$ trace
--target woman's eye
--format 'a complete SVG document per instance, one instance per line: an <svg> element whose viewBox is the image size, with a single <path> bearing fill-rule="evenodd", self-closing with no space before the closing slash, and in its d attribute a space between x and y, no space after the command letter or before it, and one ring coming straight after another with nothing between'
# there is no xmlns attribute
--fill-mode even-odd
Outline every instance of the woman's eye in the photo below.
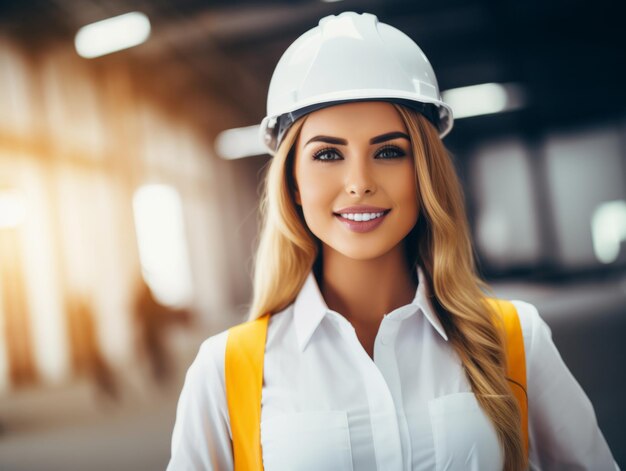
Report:
<svg viewBox="0 0 626 471"><path fill-rule="evenodd" d="M325 161L330 161L339 160L343 157L334 149L322 149L314 154L313 157L314 160Z"/></svg>
<svg viewBox="0 0 626 471"><path fill-rule="evenodd" d="M392 146L382 148L376 155L376 158L385 159L389 159L398 158L402 157L406 155L404 151L398 147Z"/></svg>

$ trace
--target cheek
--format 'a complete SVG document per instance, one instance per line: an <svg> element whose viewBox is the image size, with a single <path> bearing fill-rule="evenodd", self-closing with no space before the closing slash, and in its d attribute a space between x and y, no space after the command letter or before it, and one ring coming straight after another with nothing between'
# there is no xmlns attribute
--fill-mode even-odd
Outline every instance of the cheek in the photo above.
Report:
<svg viewBox="0 0 626 471"><path fill-rule="evenodd" d="M326 211L332 211L332 209L327 206L334 198L332 179L328 179L328 175L319 175L314 171L303 172L298 179L298 185L303 211L311 213L316 212L321 210Z"/></svg>
<svg viewBox="0 0 626 471"><path fill-rule="evenodd" d="M414 169L412 165L408 165L400 171L388 177L386 184L386 187L393 199L395 201L401 205L408 212L417 212L419 208L418 199L418 193L417 189Z"/></svg>
<svg viewBox="0 0 626 471"><path fill-rule="evenodd" d="M401 197L407 204L409 208L413 209L416 211L418 207L418 194L416 186L415 178L411 176L403 181L398 185L398 189L402 196Z"/></svg>

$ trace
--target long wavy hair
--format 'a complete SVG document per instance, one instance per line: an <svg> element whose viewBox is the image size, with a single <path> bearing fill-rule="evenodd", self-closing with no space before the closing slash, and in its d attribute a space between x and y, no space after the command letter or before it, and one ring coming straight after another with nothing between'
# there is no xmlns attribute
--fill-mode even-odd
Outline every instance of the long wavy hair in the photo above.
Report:
<svg viewBox="0 0 626 471"><path fill-rule="evenodd" d="M484 291L488 291L487 285L477 276L471 239L465 211L463 194L452 161L435 128L420 114L403 106L394 104L410 135L415 165L420 212L417 223L404 241L410 265L420 264L433 297L432 303L461 362L478 402L494 424L504 455L504 469L517 471L527 468L527 458L522 440L520 410L507 382L503 330L498 317L487 305ZM307 227L300 208L295 204L293 173L295 145L305 118L301 118L291 127L271 163L267 172L261 206L262 223L254 273L254 293L249 315L250 321L266 313L277 313L294 301L314 264L321 255L320 243Z"/></svg>

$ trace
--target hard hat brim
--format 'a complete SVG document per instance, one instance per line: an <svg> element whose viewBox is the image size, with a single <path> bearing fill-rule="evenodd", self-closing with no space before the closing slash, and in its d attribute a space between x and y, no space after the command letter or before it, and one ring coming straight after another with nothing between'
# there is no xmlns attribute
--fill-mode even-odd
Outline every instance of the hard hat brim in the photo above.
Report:
<svg viewBox="0 0 626 471"><path fill-rule="evenodd" d="M342 99L317 102L274 116L268 116L263 119L260 128L260 137L264 145L272 156L276 152L286 133L295 121L308 114L321 109L346 103L370 101L382 101L399 104L415 110L427 118L438 131L441 139L451 131L453 121L451 108L445 103L441 101L418 101L401 97L388 96L353 98L345 99L345 93Z"/></svg>

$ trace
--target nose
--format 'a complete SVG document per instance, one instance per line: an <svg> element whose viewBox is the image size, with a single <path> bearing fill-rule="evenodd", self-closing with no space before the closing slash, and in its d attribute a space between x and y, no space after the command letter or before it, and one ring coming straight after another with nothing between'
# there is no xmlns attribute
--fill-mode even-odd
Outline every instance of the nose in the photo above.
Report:
<svg viewBox="0 0 626 471"><path fill-rule="evenodd" d="M347 193L351 196L361 197L367 195L373 195L376 191L377 187L371 171L368 167L368 162L363 159L354 159L347 167L346 181L345 188Z"/></svg>

